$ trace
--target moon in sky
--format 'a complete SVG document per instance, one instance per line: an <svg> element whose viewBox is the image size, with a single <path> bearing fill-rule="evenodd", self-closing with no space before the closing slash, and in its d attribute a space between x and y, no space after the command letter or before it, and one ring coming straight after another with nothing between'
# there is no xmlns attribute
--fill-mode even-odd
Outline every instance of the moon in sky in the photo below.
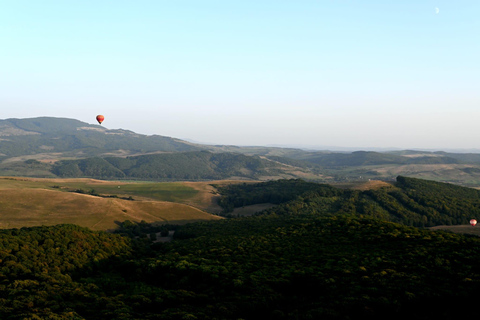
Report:
<svg viewBox="0 0 480 320"><path fill-rule="evenodd" d="M435 9L435 13L438 14L440 10L437 6Z"/></svg>

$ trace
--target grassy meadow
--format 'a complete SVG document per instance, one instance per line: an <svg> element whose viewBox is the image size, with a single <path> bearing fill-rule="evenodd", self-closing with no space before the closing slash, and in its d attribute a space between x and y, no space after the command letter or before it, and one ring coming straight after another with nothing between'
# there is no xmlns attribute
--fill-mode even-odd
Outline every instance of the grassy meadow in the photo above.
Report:
<svg viewBox="0 0 480 320"><path fill-rule="evenodd" d="M217 205L213 187L206 182L175 182L169 183L104 181L91 179L53 179L31 178L1 177L0 182L0 228L15 228L46 225L67 224L74 224L96 230L105 230L117 228L117 223L127 220L136 221L145 221L151 223L186 223L195 221L221 219L213 214L222 211ZM72 192L79 189L85 193Z"/></svg>

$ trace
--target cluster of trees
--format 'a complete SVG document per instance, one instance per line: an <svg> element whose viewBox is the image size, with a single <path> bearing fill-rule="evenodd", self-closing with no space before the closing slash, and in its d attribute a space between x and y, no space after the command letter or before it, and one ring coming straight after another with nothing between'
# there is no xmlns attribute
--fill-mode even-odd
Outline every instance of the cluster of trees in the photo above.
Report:
<svg viewBox="0 0 480 320"><path fill-rule="evenodd" d="M464 304L474 301L474 288L479 288L479 268L473 261L479 259L480 243L478 238L462 236L441 232L432 232L374 219L349 216L322 217L318 215L290 215L280 216L272 214L185 227L177 231L179 239L186 239L176 244L183 247L179 253L196 252L187 260L186 269L207 271L208 261L224 268L219 271L226 295L230 287L251 297L249 304L242 304L242 297L238 296L234 306L242 306L231 311L246 319L257 313L259 318L302 319L337 319L370 317L379 318L450 318L468 311ZM159 261L155 272L161 273L168 269L169 262ZM449 302L440 309L434 303Z"/></svg>
<svg viewBox="0 0 480 320"><path fill-rule="evenodd" d="M307 192L317 190L335 197L341 190L325 184L320 184L309 182L300 179L280 180L257 183L252 183L234 184L226 186L213 185L222 196L217 203L223 208L225 214L232 211L236 208L254 204L267 203L280 204L294 199Z"/></svg>
<svg viewBox="0 0 480 320"><path fill-rule="evenodd" d="M101 194L97 193L94 189L91 189L87 191L83 189L74 189L72 190L68 190L71 192L83 194L87 194L93 196L105 198L117 198L125 200L129 200L131 201L135 200L132 196L124 197L120 197L117 195L110 195ZM55 186L52 186L52 188L59 188L59 186Z"/></svg>
<svg viewBox="0 0 480 320"><path fill-rule="evenodd" d="M391 187L365 191L337 189L327 185L308 183L297 180L287 180L272 182L265 184L229 186L220 189L223 196L219 203L227 210L249 204L254 204L268 202L279 203L267 200L272 199L280 199L280 202L288 200L289 189L293 199L282 205L267 210L267 212L285 215L296 214L333 214L344 213L374 217L417 227L429 227L437 225L467 224L470 219L480 216L480 191L455 185L424 180L399 176L395 185ZM295 190L302 191L297 194Z"/></svg>
<svg viewBox="0 0 480 320"><path fill-rule="evenodd" d="M211 180L227 178L233 176L237 176L253 178L266 172L266 168L274 168L275 164L257 157L228 153L212 153L204 151L186 152L157 154L122 158L118 157L96 158L90 158L79 160L66 160L60 161L53 167L52 172L56 175L62 177L77 177L116 178L161 179Z"/></svg>
<svg viewBox="0 0 480 320"><path fill-rule="evenodd" d="M92 295L98 294L97 286L91 283L74 281L74 279L84 274L99 272L107 267L105 263L111 259L120 259L125 256L129 256L132 249L130 239L116 236L102 232L95 232L72 225L58 225L60 226L13 229L0 231L0 319L80 319L79 313L87 312Z"/></svg>
<svg viewBox="0 0 480 320"><path fill-rule="evenodd" d="M169 235L169 231L175 231L179 227L178 225L162 224L156 224L148 223L144 220L137 222L127 220L120 223L118 228L113 231L114 233L126 236L132 238L143 238L148 237L152 234L160 233L160 235L165 237Z"/></svg>
<svg viewBox="0 0 480 320"><path fill-rule="evenodd" d="M310 214L280 215L271 214L260 216L192 224L176 228L176 241L148 246L148 238L132 238L88 230L73 226L46 227L4 231L0 233L0 318L5 319L267 319L298 319L395 318L446 319L467 316L480 288L480 239L443 232L433 232L371 218L356 217L345 214L332 217ZM124 229L149 229L145 226L126 223Z"/></svg>

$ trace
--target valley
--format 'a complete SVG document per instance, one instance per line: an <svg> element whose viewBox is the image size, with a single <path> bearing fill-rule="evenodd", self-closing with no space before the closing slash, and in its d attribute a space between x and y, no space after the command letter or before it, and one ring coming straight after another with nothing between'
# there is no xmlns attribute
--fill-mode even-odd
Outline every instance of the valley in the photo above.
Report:
<svg viewBox="0 0 480 320"><path fill-rule="evenodd" d="M470 303L480 288L479 252L480 248L479 228L468 225L470 219L480 216L480 155L417 151L373 152L366 151L346 152L316 151L285 148L218 146L194 144L168 137L139 135L126 130L111 130L69 119L37 118L9 120L0 124L0 242L0 318L93 319L320 319L393 318L448 319L473 316L463 305ZM446 307L433 309L439 302Z"/></svg>

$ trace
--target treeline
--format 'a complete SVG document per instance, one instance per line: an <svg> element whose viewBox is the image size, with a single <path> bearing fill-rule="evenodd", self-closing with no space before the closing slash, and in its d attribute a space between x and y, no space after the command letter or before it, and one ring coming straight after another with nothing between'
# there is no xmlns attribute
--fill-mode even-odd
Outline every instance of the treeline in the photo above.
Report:
<svg viewBox="0 0 480 320"><path fill-rule="evenodd" d="M60 177L80 177L113 178L160 179L209 180L222 179L234 176L250 178L254 178L262 174L266 174L268 169L275 169L275 164L255 156L248 156L230 153L211 153L207 151L191 152L168 153L121 158L120 157L90 158L79 160L65 160L57 162L51 172Z"/></svg>
<svg viewBox="0 0 480 320"><path fill-rule="evenodd" d="M342 193L342 191L338 189L325 184L311 183L300 179L280 180L257 183L252 183L234 184L222 187L223 186L213 185L222 196L217 203L223 208L225 214L231 211L235 208L253 204L268 203L278 204L292 200L309 191L317 190L332 196Z"/></svg>
<svg viewBox="0 0 480 320"><path fill-rule="evenodd" d="M160 235L164 237L168 236L169 231L175 231L179 227L178 225L162 224L156 224L148 223L143 220L139 222L129 221L131 220L127 220L119 223L119 228L113 230L113 233L122 235L127 236L131 238L143 238L147 237L154 238L152 234L160 233Z"/></svg>
<svg viewBox="0 0 480 320"><path fill-rule="evenodd" d="M94 189L91 189L87 191L83 189L73 189L68 191L81 194L85 194L98 197L107 198L116 198L125 200L129 200L131 201L135 200L132 196L124 197L120 197L117 195L110 195L101 194L97 193ZM59 188L59 186L52 186L52 188Z"/></svg>
<svg viewBox="0 0 480 320"><path fill-rule="evenodd" d="M362 191L337 189L327 185L302 182L297 180L287 180L271 182L267 184L228 186L220 189L222 196L219 203L227 210L249 204L265 203L269 199L276 199L288 201L279 206L267 210L267 213L274 213L283 215L300 214L316 214L329 215L343 213L380 218L416 227L429 227L437 225L444 225L467 224L470 219L480 216L480 191L473 189L449 184L399 176L395 186L373 190ZM288 190L292 190L291 195L292 201L288 196Z"/></svg>
<svg viewBox="0 0 480 320"><path fill-rule="evenodd" d="M99 232L94 232L73 226L65 226L15 229L0 232L0 319L198 319L360 319L366 317L373 319L443 319L464 318L475 315L475 308L469 307L475 302L480 285L480 238L443 232L433 232L370 218L356 217L346 214L329 217L314 214L270 215L192 224L178 227L175 240L170 243L149 245L147 237L137 240ZM127 230L154 230L146 225L127 222L123 227Z"/></svg>
<svg viewBox="0 0 480 320"><path fill-rule="evenodd" d="M110 259L120 259L129 254L132 249L129 239L101 232L95 232L72 225L58 225L60 226L13 229L0 231L0 319L81 319L79 313L88 312L92 297L99 293L96 285L85 281L81 283L72 279L106 268Z"/></svg>

